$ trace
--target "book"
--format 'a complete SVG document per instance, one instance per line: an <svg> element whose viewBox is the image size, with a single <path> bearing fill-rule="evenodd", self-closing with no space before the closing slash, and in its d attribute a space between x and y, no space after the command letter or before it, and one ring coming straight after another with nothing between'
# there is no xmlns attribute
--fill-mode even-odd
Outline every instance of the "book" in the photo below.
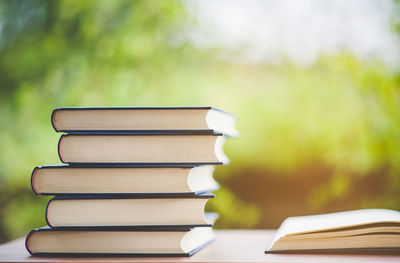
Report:
<svg viewBox="0 0 400 263"><path fill-rule="evenodd" d="M55 197L48 202L46 210L46 220L49 226L54 227L141 227L155 227L166 226L170 227L191 226L212 226L212 221L204 212L205 205L209 198L214 198L213 194L208 193L189 198L166 197L160 198L150 196L138 198L131 198L106 196L84 197L75 196L67 197Z"/></svg>
<svg viewBox="0 0 400 263"><path fill-rule="evenodd" d="M268 253L326 253L330 252L337 253L341 252L360 253L389 253L391 252L400 253L400 211L384 209L363 209L358 210L317 215L294 217L290 217L285 220L278 230L272 242L265 252Z"/></svg>
<svg viewBox="0 0 400 263"><path fill-rule="evenodd" d="M145 231L141 230L123 229L111 229L101 228L97 229L77 228L65 230L66 229L53 229L45 227L31 231L28 235L25 242L26 248L31 255L60 255L64 256L81 255L95 255L99 256L122 255L147 256L190 256L213 240L214 234L211 227L205 227L174 229L154 229Z"/></svg>
<svg viewBox="0 0 400 263"><path fill-rule="evenodd" d="M52 116L52 123L55 130L59 132L74 132L78 131L91 132L100 132L104 131L111 132L160 132L202 132L207 133L220 132L226 135L236 137L238 134L234 126L235 122L235 117L227 112L211 107L90 107L86 108L58 108L53 111Z"/></svg>
<svg viewBox="0 0 400 263"><path fill-rule="evenodd" d="M58 151L60 159L63 163L77 164L106 163L137 164L213 164L217 165L221 164L228 163L228 158L224 155L223 150L224 136L221 134L149 134L65 134L60 137L58 147Z"/></svg>
<svg viewBox="0 0 400 263"><path fill-rule="evenodd" d="M99 166L79 167L67 165L51 165L45 166L35 167L32 173L31 182L32 188L36 194L49 195L101 195L106 194L119 195L156 195L161 196L166 195L170 196L174 194L178 196L193 196L218 189L219 185L213 178L213 171L215 167L211 165L195 166Z"/></svg>

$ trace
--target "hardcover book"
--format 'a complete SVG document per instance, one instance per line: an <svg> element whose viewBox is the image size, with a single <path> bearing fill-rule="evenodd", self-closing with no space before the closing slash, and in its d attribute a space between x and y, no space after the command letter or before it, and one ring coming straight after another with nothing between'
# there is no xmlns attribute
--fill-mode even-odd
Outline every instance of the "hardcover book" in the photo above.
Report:
<svg viewBox="0 0 400 263"><path fill-rule="evenodd" d="M190 256L213 240L214 234L211 227L206 227L171 229L134 230L129 228L121 229L113 229L101 228L97 229L77 228L65 230L66 229L53 229L46 227L33 230L29 233L26 239L26 248L31 255L61 255L65 256L82 255L110 256L111 255L150 256Z"/></svg>
<svg viewBox="0 0 400 263"><path fill-rule="evenodd" d="M238 134L234 126L235 122L235 117L228 113L218 109L210 107L91 107L87 108L59 108L54 110L52 114L52 123L55 130L63 132L75 132L79 131L90 132L150 132L154 133L161 132L178 132L213 133L214 131L223 133L229 136L237 136Z"/></svg>
<svg viewBox="0 0 400 263"><path fill-rule="evenodd" d="M174 194L178 196L193 196L218 189L219 185L213 178L213 171L215 166L206 165L202 166L123 166L102 166L80 167L65 165L53 165L49 166L34 167L31 180L32 188L36 194L49 195L101 195L105 194L120 195L156 195L161 196L166 195L170 196Z"/></svg>
<svg viewBox="0 0 400 263"><path fill-rule="evenodd" d="M141 198L132 198L105 196L87 197L55 197L48 202L46 213L46 220L49 226L54 227L153 227L168 226L168 227L191 226L212 226L213 219L208 218L204 212L205 205L209 198L214 198L213 194L202 194L191 198L186 197L182 198L173 197L167 198L160 198L149 196Z"/></svg>
<svg viewBox="0 0 400 263"><path fill-rule="evenodd" d="M78 164L93 164L97 163L108 164L192 164L212 164L216 165L226 163L229 161L223 152L224 137L220 134L201 135L197 134L70 134L61 136L58 147L59 157L63 163Z"/></svg>

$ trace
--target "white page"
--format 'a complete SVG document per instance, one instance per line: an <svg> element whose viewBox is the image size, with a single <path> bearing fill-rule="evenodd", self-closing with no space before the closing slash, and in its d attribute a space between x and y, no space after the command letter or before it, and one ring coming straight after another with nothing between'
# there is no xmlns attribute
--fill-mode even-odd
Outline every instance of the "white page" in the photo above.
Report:
<svg viewBox="0 0 400 263"><path fill-rule="evenodd" d="M366 224L382 222L393 222L400 223L400 213L399 211L384 209L360 209L362 210L357 210L325 214L308 216L290 217L285 220L281 227L285 235L306 232L311 232L315 231L333 229Z"/></svg>

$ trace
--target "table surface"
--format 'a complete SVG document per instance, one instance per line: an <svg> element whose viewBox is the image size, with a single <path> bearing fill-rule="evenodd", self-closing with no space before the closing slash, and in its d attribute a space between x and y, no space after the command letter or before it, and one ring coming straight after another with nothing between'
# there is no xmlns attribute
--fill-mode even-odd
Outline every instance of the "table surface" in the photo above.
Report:
<svg viewBox="0 0 400 263"><path fill-rule="evenodd" d="M201 262L205 263L210 262L288 262L351 262L361 262L365 263L372 262L400 262L400 255L324 255L312 254L308 255L304 254L264 254L265 249L272 237L274 232L273 230L217 230L215 241L191 257L109 257L105 258L99 257L75 257L71 258L53 257L32 257L26 250L24 244L24 238L22 238L0 245L0 262L93 262Z"/></svg>

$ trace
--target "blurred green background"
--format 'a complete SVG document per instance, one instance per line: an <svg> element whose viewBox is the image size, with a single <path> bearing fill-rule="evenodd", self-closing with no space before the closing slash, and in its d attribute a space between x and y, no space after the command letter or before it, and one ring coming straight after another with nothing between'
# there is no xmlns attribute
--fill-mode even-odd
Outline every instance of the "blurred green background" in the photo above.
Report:
<svg viewBox="0 0 400 263"><path fill-rule="evenodd" d="M2 0L0 7L0 243L24 235L31 229L45 225L44 214L47 197L35 196L30 187L30 175L34 166L60 163L57 154L57 144L59 136L51 127L50 116L52 108L66 106L215 106L234 113L238 116L237 127L241 134L240 139L229 139L224 149L231 160L231 165L217 168L215 175L222 187L216 194L217 198L209 202L207 209L221 213L216 228L276 228L285 217L289 216L373 207L400 209L400 76L398 68L390 66L378 59L363 59L347 50L329 54L321 53L310 66L299 66L288 58L278 63L241 63L235 60L235 51L230 50L230 58L226 58L223 48L217 46L201 47L181 37L198 22L187 7L189 1L86 1ZM391 30L399 31L398 16L391 19Z"/></svg>

